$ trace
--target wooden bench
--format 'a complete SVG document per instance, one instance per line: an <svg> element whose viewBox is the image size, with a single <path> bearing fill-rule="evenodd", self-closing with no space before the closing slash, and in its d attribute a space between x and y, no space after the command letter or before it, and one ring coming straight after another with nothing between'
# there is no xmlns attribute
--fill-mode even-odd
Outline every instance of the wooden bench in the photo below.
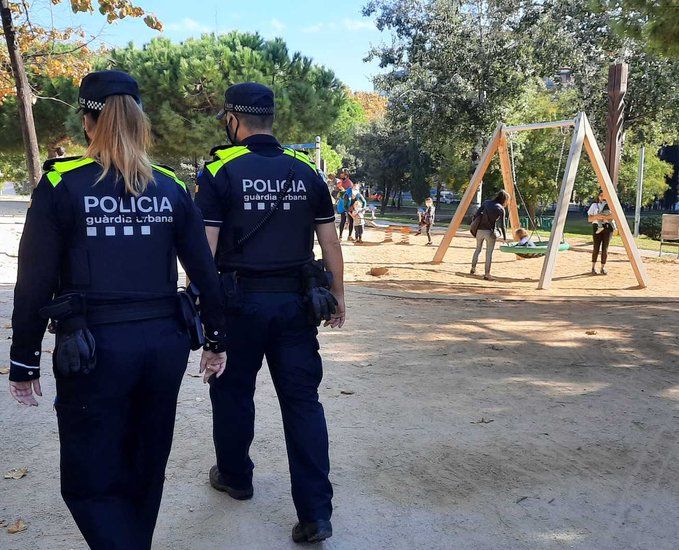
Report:
<svg viewBox="0 0 679 550"><path fill-rule="evenodd" d="M662 249L663 245L669 244L677 246L677 256L679 259L679 214L664 214L662 217L661 240L660 249L660 255L662 255Z"/></svg>

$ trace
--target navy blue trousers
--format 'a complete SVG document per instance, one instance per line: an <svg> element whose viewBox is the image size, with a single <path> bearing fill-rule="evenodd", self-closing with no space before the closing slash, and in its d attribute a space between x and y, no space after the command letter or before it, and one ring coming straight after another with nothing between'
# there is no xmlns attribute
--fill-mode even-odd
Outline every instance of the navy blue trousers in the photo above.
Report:
<svg viewBox="0 0 679 550"><path fill-rule="evenodd" d="M219 471L227 484L235 488L247 488L251 485L254 465L249 455L249 449L254 436L255 409L253 400L257 373L266 357L281 409L291 478L292 495L299 520L306 521L330 518L332 511L332 487L329 481L328 435L323 408L318 399L318 388L322 378L322 362L318 351L317 328L308 322L305 306L299 294L285 293L246 293L241 313L228 315L228 341L226 370L222 376L211 383L210 393L213 407L213 433Z"/></svg>
<svg viewBox="0 0 679 550"><path fill-rule="evenodd" d="M151 320L91 327L97 346L97 368L88 375L64 378L57 375L57 398L55 404L59 426L62 495L88 545L94 550L145 550L150 548L163 490L165 469L172 442L178 391L186 368L190 346L187 333L174 318Z"/></svg>

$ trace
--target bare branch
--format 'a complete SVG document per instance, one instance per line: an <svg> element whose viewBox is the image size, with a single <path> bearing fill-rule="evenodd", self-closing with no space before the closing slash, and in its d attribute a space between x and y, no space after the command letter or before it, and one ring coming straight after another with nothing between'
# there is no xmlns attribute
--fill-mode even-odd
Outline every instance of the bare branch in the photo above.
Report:
<svg viewBox="0 0 679 550"><path fill-rule="evenodd" d="M36 33L33 27L32 23L30 19L28 6L25 0L22 0L22 5L24 9L25 18L29 28L34 38L36 37Z"/></svg>
<svg viewBox="0 0 679 550"><path fill-rule="evenodd" d="M77 107L69 103L58 98L45 96L41 96L34 94L33 94L36 99L47 100L54 101L62 104L67 106L72 109L76 111Z"/></svg>
<svg viewBox="0 0 679 550"><path fill-rule="evenodd" d="M30 54L23 56L27 59L33 59L43 57L52 57L65 56L76 52L81 50L99 38L98 34L97 36L92 36L87 42L80 44L72 49L61 52L55 52L53 49L49 52L43 52L32 54Z"/></svg>

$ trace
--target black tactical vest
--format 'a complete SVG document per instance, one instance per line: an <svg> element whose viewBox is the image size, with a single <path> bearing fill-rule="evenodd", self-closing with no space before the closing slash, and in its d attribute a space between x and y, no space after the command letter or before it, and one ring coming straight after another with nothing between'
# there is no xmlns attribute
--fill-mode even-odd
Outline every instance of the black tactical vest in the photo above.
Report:
<svg viewBox="0 0 679 550"><path fill-rule="evenodd" d="M257 147L237 146L214 151L216 160L206 166L222 196L224 212L217 252L217 263L220 271L277 271L300 267L313 259L315 215L321 192L328 192L314 165L302 154L288 149L282 150L273 146ZM291 182L277 211L266 225L241 247L238 242L259 223L281 194L292 170Z"/></svg>
<svg viewBox="0 0 679 550"><path fill-rule="evenodd" d="M174 234L174 217L185 186L169 169L154 166L155 182L149 184L144 194L136 197L125 192L124 183L113 170L100 183L101 166L91 159L85 159L54 163L46 176L54 187L61 186L59 208L70 210L60 214L67 235L60 284L60 292L80 291L96 299L128 300L153 298L176 293L178 273Z"/></svg>

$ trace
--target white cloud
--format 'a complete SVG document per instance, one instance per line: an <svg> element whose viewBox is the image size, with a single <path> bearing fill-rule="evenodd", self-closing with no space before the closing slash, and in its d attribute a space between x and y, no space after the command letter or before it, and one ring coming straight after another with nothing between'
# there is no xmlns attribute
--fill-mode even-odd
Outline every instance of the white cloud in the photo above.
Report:
<svg viewBox="0 0 679 550"><path fill-rule="evenodd" d="M345 28L350 31L360 31L367 30L372 31L377 30L373 22L369 20L353 19L349 19L347 18L343 20L343 24Z"/></svg>
<svg viewBox="0 0 679 550"><path fill-rule="evenodd" d="M311 34L316 34L324 31L327 27L327 25L323 23L317 23L317 24L302 28L302 32L304 33Z"/></svg>
<svg viewBox="0 0 679 550"><path fill-rule="evenodd" d="M270 26L277 32L281 32L285 30L286 26L286 25L279 20L275 18L270 21Z"/></svg>
<svg viewBox="0 0 679 550"><path fill-rule="evenodd" d="M202 24L195 20L190 18L183 18L181 21L172 23L165 25L165 31L173 32L204 33L210 32L214 29Z"/></svg>
<svg viewBox="0 0 679 550"><path fill-rule="evenodd" d="M345 18L339 26L334 23L326 23L320 22L310 26L302 28L302 32L308 34L316 34L324 32L331 32L341 30L352 32L369 31L375 31L376 28L373 22L368 20L354 19Z"/></svg>

